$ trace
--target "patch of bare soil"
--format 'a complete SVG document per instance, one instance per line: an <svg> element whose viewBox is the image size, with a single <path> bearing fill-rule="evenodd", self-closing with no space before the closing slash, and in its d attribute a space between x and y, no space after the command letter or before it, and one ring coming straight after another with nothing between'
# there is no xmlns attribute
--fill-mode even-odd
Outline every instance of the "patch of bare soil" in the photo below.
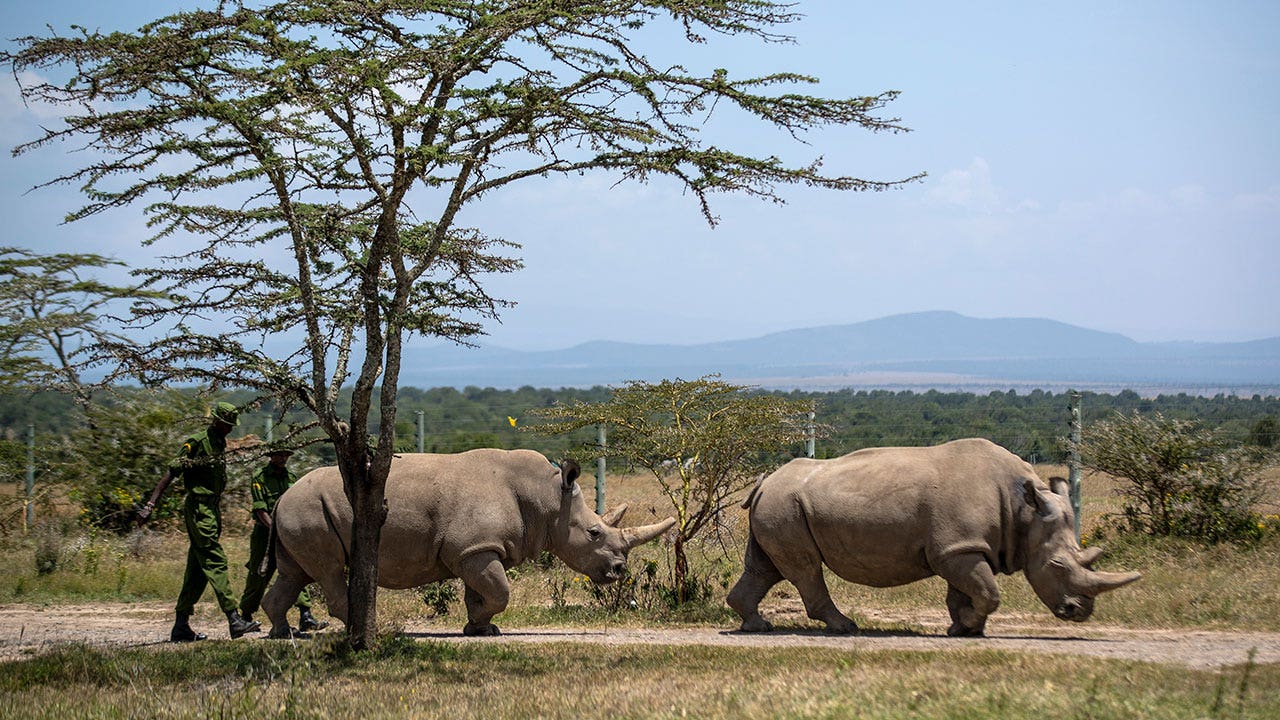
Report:
<svg viewBox="0 0 1280 720"><path fill-rule="evenodd" d="M747 634L728 628L545 627L522 628L507 623L500 638L463 638L458 628L442 628L440 624L410 624L404 631L413 638L462 643L544 643L567 642L618 645L702 645L736 647L826 647L854 652L876 650L948 651L981 649L1118 659L1170 664L1199 669L1216 669L1245 663L1252 651L1258 664L1280 663L1280 633L1165 629L1138 630L1091 624L1049 626L1020 624L1017 617L992 616L986 638L946 638L944 616L913 617L870 615L865 624L875 627L906 627L902 630L868 630L848 636L831 636L785 612L770 616L782 628L766 634ZM165 645L173 617L170 605L155 603L42 606L21 604L0 606L0 660L17 660L63 644L80 643L104 647ZM223 618L212 614L193 619L193 626L213 639L229 639ZM264 633L244 637L245 642L266 642Z"/></svg>

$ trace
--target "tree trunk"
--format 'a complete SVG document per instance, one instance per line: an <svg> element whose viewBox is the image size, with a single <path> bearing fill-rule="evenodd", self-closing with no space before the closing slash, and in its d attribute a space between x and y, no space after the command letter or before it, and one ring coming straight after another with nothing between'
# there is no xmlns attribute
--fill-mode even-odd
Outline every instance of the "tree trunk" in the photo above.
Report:
<svg viewBox="0 0 1280 720"><path fill-rule="evenodd" d="M385 497L385 478L376 479L363 444L359 443L348 471L347 495L353 509L351 555L348 562L348 613L347 626L348 640L354 650L364 650L372 646L377 634L377 621L376 604L378 581L377 561L380 543L380 533L387 516Z"/></svg>
<svg viewBox="0 0 1280 720"><path fill-rule="evenodd" d="M685 538L681 533L677 533L673 546L674 566L673 575L677 604L682 605L688 600L687 593L688 563L684 548Z"/></svg>

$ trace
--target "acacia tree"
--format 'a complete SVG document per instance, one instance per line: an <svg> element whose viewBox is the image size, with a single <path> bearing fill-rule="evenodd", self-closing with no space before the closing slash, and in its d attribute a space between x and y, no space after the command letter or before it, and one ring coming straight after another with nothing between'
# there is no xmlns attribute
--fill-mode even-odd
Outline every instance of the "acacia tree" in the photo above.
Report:
<svg viewBox="0 0 1280 720"><path fill-rule="evenodd" d="M748 388L709 376L693 380L633 381L613 390L610 399L599 403L576 402L533 410L531 414L546 421L526 429L545 434L563 434L599 424L609 427L608 452L652 476L677 515L673 547L673 589L679 602L689 599L690 579L686 547L690 541L707 531L758 477L791 456L785 454L820 430L808 420L814 403L765 394L748 392Z"/></svg>
<svg viewBox="0 0 1280 720"><path fill-rule="evenodd" d="M702 76L641 53L634 38L648 25L675 32L693 44L713 33L787 42L778 29L797 18L790 5L762 0L604 0L292 0L253 8L225 0L214 9L171 14L134 32L22 38L4 57L19 78L70 69L70 77L24 84L23 97L72 109L64 123L17 149L20 154L70 139L88 146L97 159L50 182L81 184L89 201L69 219L84 219L111 208L146 201L156 240L170 238L190 249L141 274L165 299L137 304L134 318L153 327L153 339L140 347L108 346L126 370L150 382L197 380L245 386L307 406L332 441L354 515L348 629L353 646L366 646L374 634L378 537L385 514L383 491L393 449L390 432L367 444L373 392L381 392L381 428L394 428L402 342L408 332L467 341L504 305L480 287L481 274L514 270L518 262L498 255L505 243L454 223L460 209L513 182L601 170L625 180L675 179L697 199L708 222L715 222L708 200L714 192L738 192L778 201L777 186L795 183L840 190L879 190L900 184L821 174L818 162L797 166L705 143L698 124L710 113L735 108L792 136L826 125L852 125L875 131L903 131L897 120L876 116L896 93L832 100L792 91L816 80L793 72L735 79L726 69ZM297 339L292 353L265 353L261 341L267 336ZM354 379L350 414L339 417L336 392Z"/></svg>
<svg viewBox="0 0 1280 720"><path fill-rule="evenodd" d="M35 388L60 390L69 393L84 411L91 404L94 387L82 378L81 367L85 350L117 340L118 336L103 320L103 314L111 312L111 307L141 297L144 293L137 288L111 285L92 277L96 272L122 263L94 254L62 253L43 255L19 248L0 247L0 369L0 390L22 385Z"/></svg>

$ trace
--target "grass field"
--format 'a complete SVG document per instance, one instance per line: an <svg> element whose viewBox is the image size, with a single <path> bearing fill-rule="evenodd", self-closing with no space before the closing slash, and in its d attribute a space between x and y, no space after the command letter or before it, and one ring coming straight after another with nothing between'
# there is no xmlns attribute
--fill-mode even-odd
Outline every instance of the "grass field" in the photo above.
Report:
<svg viewBox="0 0 1280 720"><path fill-rule="evenodd" d="M727 718L788 717L863 718L1260 718L1280 716L1280 666L1245 666L1217 674L1139 663L1044 657L1030 664L1025 656L980 650L960 653L880 652L855 653L803 648L751 650L701 647L504 646L460 645L387 639L372 653L354 657L323 643L206 642L192 647L104 651L70 647L24 662L6 664L0 674L0 715L11 718L146 717L199 718L384 718L389 717L580 718L584 717Z"/></svg>
<svg viewBox="0 0 1280 720"><path fill-rule="evenodd" d="M1020 718L1280 718L1280 666L1247 664L1216 672L1134 662L1020 654L977 649L946 653L815 649L572 645L460 645L413 641L394 634L405 622L431 614L418 591L380 593L379 619L386 635L374 652L353 657L331 635L312 642L286 643L211 641L200 644L108 650L74 646L0 666L0 717L584 717L715 717ZM1280 538L1273 532L1265 543L1249 549L1165 541L1112 540L1100 567L1142 570L1144 580L1100 599L1094 623L1140 628L1280 630ZM0 603L90 603L98 601L173 601L181 581L186 539L178 532L136 534L127 538L36 529L31 535L0 537ZM746 513L734 510L726 517L719 536L694 548L693 560L710 593L706 602L676 611L636 587L641 607L612 613L582 579L557 562L547 570L530 564L512 572L512 605L496 622L506 627L585 623L735 627L738 619L722 604L725 591L740 570ZM866 628L897 629L901 618L944 613L945 585L935 579L900 588L870 589L829 578L835 600ZM1001 579L1003 603L997 614L1048 627L1058 624L1018 575ZM629 525L667 514L643 481L625 477L609 479L610 504L630 502ZM1091 478L1085 483L1085 532L1091 534L1117 505L1106 478ZM233 587L242 588L248 536L230 508L225 543L232 561ZM632 568L640 580L647 562L659 577L667 571L662 545L652 544L633 553ZM60 544L58 569L46 574L36 573L35 553L42 542ZM795 589L783 582L765 602L766 612L796 605ZM460 629L464 614L458 599L437 622L443 628ZM208 594L199 607L197 621L221 621ZM1040 467L1041 476L1066 473L1062 468ZM799 615L783 623L815 627Z"/></svg>

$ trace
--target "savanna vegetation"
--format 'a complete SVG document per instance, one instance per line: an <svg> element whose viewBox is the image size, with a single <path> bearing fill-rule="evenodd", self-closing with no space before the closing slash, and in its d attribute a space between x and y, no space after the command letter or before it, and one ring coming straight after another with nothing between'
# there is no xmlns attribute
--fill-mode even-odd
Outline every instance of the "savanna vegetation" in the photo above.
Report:
<svg viewBox="0 0 1280 720"><path fill-rule="evenodd" d="M389 717L404 716L569 717L595 713L616 717L962 717L1021 718L1037 712L1069 717L1264 718L1280 713L1280 676L1275 665L1252 666L1244 656L1237 667L1214 671L1123 661L1025 655L977 648L934 652L573 645L457 645L413 638L412 632L458 633L466 618L456 581L415 590L380 592L379 639L371 653L352 654L332 634L307 642L225 641L115 649L67 646L1 665L0 702L6 717L100 717L120 714L162 717ZM1275 517L1261 542L1243 546L1110 532L1105 517L1122 509L1118 479L1094 474L1085 479L1086 542L1103 542L1108 551L1099 567L1143 570L1143 581L1103 598L1091 623L1115 627L1280 631L1280 538ZM664 579L671 571L668 548L660 543L636 549L630 581L598 589L551 558L512 570L511 608L495 620L508 631L537 626L736 627L737 619L722 603L728 584L737 577L745 528L745 513L730 511L719 533L689 547L692 571L708 589L705 602L677 603ZM181 581L185 536L161 530L118 535L63 520L45 521L28 537L12 534L0 538L0 603L101 604L122 615L132 607L169 608ZM941 633L946 626L945 588L934 579L899 588L868 589L828 577L835 600L868 631ZM1031 635L1060 627L1020 576L1001 577L1002 607L991 622ZM610 497L630 504L638 522L667 504L643 474L610 475ZM242 513L229 509L226 540L235 588L243 585L248 522L247 504ZM815 627L803 615L794 589L783 582L764 603L782 628ZM197 606L196 627L221 621L207 601ZM1041 476L1064 474L1061 466L1041 465ZM37 568L40 558L55 558L52 572Z"/></svg>
<svg viewBox="0 0 1280 720"><path fill-rule="evenodd" d="M455 580L410 591L380 592L378 638L371 653L352 654L333 635L302 643L208 641L192 647L101 648L68 646L5 664L0 695L6 717L95 717L130 712L163 717L466 716L523 717L534 707L545 717L570 717L588 712L653 717L901 716L1014 718L1047 711L1077 717L1270 717L1279 712L1280 678L1274 665L1254 666L1243 656L1239 667L1214 672L1122 661L1037 657L978 649L955 652L851 652L796 648L605 647L581 645L460 647L403 636L403 630L457 633L464 622L460 585ZM137 393L100 415L100 442L90 442L77 424L75 404L52 395L26 396L26 411L53 408L40 434L42 498L35 526L24 536L12 521L0 539L0 603L97 604L124 615L131 607L169 609L181 581L186 541L171 513L152 531L113 532L111 523L87 522L98 510L86 488L105 488L109 472L137 472L148 486L184 424L201 422L202 399L194 393ZM1260 469L1256 537L1244 544L1135 533L1124 523L1127 479L1093 471L1084 482L1084 537L1108 550L1099 568L1142 570L1143 581L1103 598L1091 623L1124 627L1280 631L1280 519L1274 491L1280 471ZM507 629L539 626L736 627L737 619L722 601L741 568L746 513L730 505L707 532L687 542L687 579L676 585L671 548L663 541L634 551L629 580L598 588L550 557L512 570L512 604L496 621ZM606 400L609 390L557 391L436 390L406 393L414 409L436 399L431 426L440 434L446 418L494 427L478 444L563 444L545 451L583 452L595 439L522 433L530 406ZM819 418L862 413L902 427L934 426L935 408L949 407L952 422L983 409L1008 419L1065 409L1065 396L848 393L817 397ZM936 578L900 588L870 589L828 577L834 598L863 628L871 631L940 633L946 624L945 589ZM607 482L610 504L628 502L632 523L670 514L671 503L651 477L613 462ZM1001 578L1002 606L992 625L1008 622L1027 633L1050 632L1058 625L1020 576ZM1205 406L1245 429L1264 423L1270 400L1171 397L1147 401L1170 415ZM243 587L249 517L246 497L227 494L225 543L232 561L232 586ZM794 589L784 582L765 600L764 609L781 628L810 628ZM266 427L267 408L249 412L236 437L243 442ZM45 484L63 461L93 481ZM18 468L25 457L16 431L6 441L8 468ZM294 456L297 470L323 462L323 443ZM250 452L231 468L240 486L259 458ZM212 603L199 604L195 626L220 622ZM21 482L2 490L11 517ZM1040 476L1065 475L1066 467L1038 463ZM25 410L11 394L2 405L12 418ZM833 447L841 429L836 424L818 447ZM1126 399L1091 395L1088 408ZM580 481L591 493L590 473Z"/></svg>

